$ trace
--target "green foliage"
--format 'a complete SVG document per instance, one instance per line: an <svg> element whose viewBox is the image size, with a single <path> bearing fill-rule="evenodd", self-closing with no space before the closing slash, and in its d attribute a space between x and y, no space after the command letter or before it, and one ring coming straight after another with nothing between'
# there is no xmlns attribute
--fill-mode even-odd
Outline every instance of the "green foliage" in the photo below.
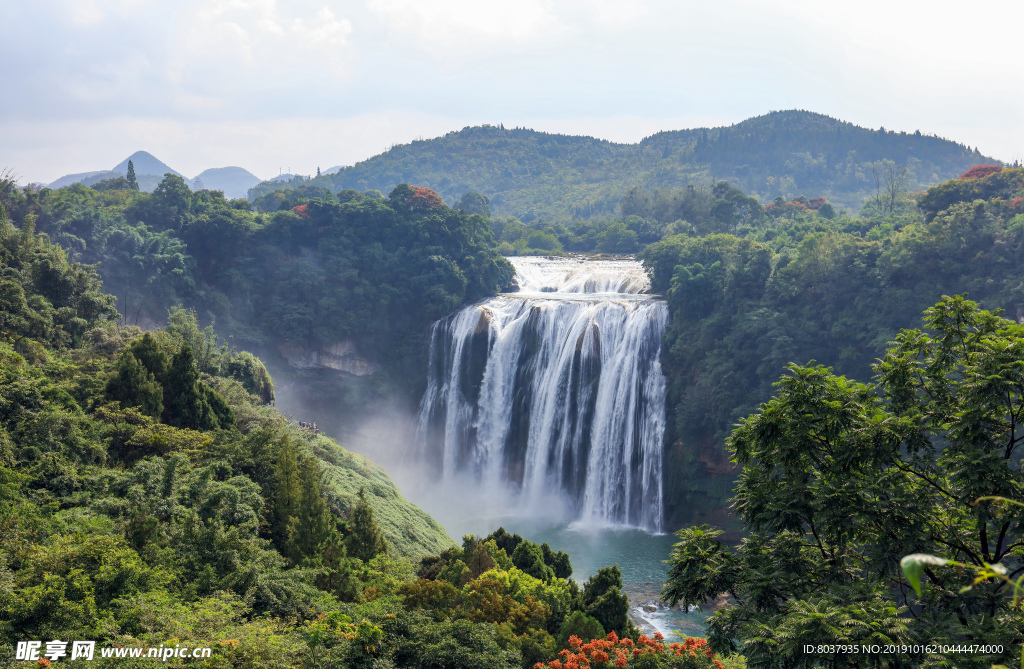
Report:
<svg viewBox="0 0 1024 669"><path fill-rule="evenodd" d="M128 189L136 191L139 191L139 185L135 173L133 161L129 160L127 168L127 175L125 179L125 184ZM106 183L106 181L99 183Z"/></svg>
<svg viewBox="0 0 1024 669"><path fill-rule="evenodd" d="M636 636L636 631L628 616L629 605L628 598L622 591L622 580L618 565L603 567L585 583L581 597L581 609L600 623L604 630L615 631L624 636Z"/></svg>
<svg viewBox="0 0 1024 669"><path fill-rule="evenodd" d="M919 206L925 213L927 220L931 220L940 212L949 208L955 204L964 202L969 203L979 200L991 200L996 199L1009 200L1024 193L1024 169L1005 169L983 177L975 179L956 179L948 181L930 189L919 201Z"/></svg>
<svg viewBox="0 0 1024 669"><path fill-rule="evenodd" d="M263 362L247 351L242 351L230 359L225 365L225 372L231 377L240 381L245 389L265 404L272 404L275 398L273 381Z"/></svg>
<svg viewBox="0 0 1024 669"><path fill-rule="evenodd" d="M543 552L540 546L528 541L521 541L515 549L512 555L513 565L533 577L543 581L551 581L554 577L554 571L545 564Z"/></svg>
<svg viewBox="0 0 1024 669"><path fill-rule="evenodd" d="M367 500L364 488L360 488L357 501L349 513L350 533L346 540L349 554L366 562L382 553L387 553L387 545L383 534L374 517L374 510Z"/></svg>
<svg viewBox="0 0 1024 669"><path fill-rule="evenodd" d="M0 216L0 338L15 345L18 349L37 357L32 351L36 345L64 348L76 345L87 330L103 320L115 316L112 297L100 293L98 277L94 268L68 262L65 251L34 232L34 215L28 215L20 230L14 227L5 216Z"/></svg>
<svg viewBox="0 0 1024 669"><path fill-rule="evenodd" d="M901 332L875 367L877 384L864 386L821 367L793 366L777 385L777 395L740 423L730 439L730 450L743 468L733 501L748 536L731 552L706 527L681 530L665 592L669 601L695 605L727 591L735 601L709 618L712 646L725 651L735 638L745 642L744 654L753 662L818 663L822 656L804 656L801 644L919 643L941 637L949 643L1003 643L1003 654L965 658L963 666L983 666L1010 658L1024 618L995 584L973 582L969 573L933 569L934 563L955 560L980 569L1000 562L1008 574L1020 569L1021 528L1017 516L990 505L971 504L985 493L1012 496L1024 483L1019 465L1017 416L1024 402L1024 383L1018 362L1024 354L1024 327L980 309L962 297L946 298L925 313L929 333L911 329ZM910 552L936 556L933 562L919 560L909 584L927 574L930 586L914 597L899 562ZM837 666L858 666L859 659L839 653L827 659ZM910 667L926 659L911 653L904 660Z"/></svg>
<svg viewBox="0 0 1024 669"><path fill-rule="evenodd" d="M349 407L398 387L415 395L417 383L407 384L405 379L418 378L425 364L427 326L463 304L497 292L511 283L513 268L492 249L494 244L485 217L445 207L429 189L406 185L387 200L375 192L312 190L296 184L289 203L253 209L243 201L229 201L215 191L192 192L180 177L168 174L152 194L120 189L99 191L79 185L39 192L14 187L5 190L4 204L14 223L3 236L11 244L35 226L84 262L97 263L108 291L116 295L126 324L169 319L172 333L190 343L200 372L213 375L235 355L209 337L213 331L198 324L216 322L221 333L231 333L238 345L265 354L270 345L286 343L286 354L311 357L342 344L376 374L356 392L357 378L334 390ZM28 336L22 347L28 352L34 340L82 336L97 315L59 301L72 292L61 286L46 292L4 274L0 300L9 307L0 328ZM273 400L269 377L243 360L234 366L235 376L266 403ZM22 299L27 290L41 293L33 305ZM96 305L105 316L111 313L109 297L104 305ZM81 269L84 278L96 276L92 270Z"/></svg>
<svg viewBox="0 0 1024 669"><path fill-rule="evenodd" d="M469 214L474 214L489 218L491 214L489 198L477 192L471 191L463 194L456 206L456 208Z"/></svg>
<svg viewBox="0 0 1024 669"><path fill-rule="evenodd" d="M853 219L844 215L830 218L806 207L800 198L780 204L785 210L767 222L729 234L669 236L640 253L651 276L653 290L667 298L671 317L663 337L662 364L667 376L667 423L666 514L670 524L709 522L721 526L730 522L722 510L736 471L721 446L735 422L771 395L772 383L786 363L816 360L832 366L838 373L863 378L900 328L912 326L917 314L945 294L968 292L986 306L1024 315L1024 295L1016 269L1024 243L1022 220L1006 199L1014 192L1003 188L993 200L956 203L930 218L912 213ZM1006 170L971 182L999 177ZM929 192L941 192L948 183Z"/></svg>
<svg viewBox="0 0 1024 669"><path fill-rule="evenodd" d="M556 578L561 579L567 579L571 577L573 571L569 557L567 553L561 551L553 552L546 542L541 545L544 563L552 569Z"/></svg>
<svg viewBox="0 0 1024 669"><path fill-rule="evenodd" d="M51 337L18 354L28 337L0 342L0 596L0 644L5 662L18 639L95 638L99 645L156 646L172 639L193 645L212 645L217 666L292 667L303 660L302 624L346 601L394 598L400 583L412 580L412 564L380 555L365 564L345 551L346 526L331 508L368 506L370 495L343 503L346 487L327 487L321 477L327 471L372 490L382 522L406 528L396 545L402 554L453 545L436 522L402 499L381 469L320 436L311 443L272 409L258 406L234 376L264 369L258 359L240 359L219 346L212 331L199 331L192 313L174 318L169 332L146 333L95 317L79 341ZM60 259L42 237L14 230L19 239L7 268L32 268L34 261ZM490 657L518 659L516 650L494 654L495 636L473 647L484 626L466 630L463 658L490 667ZM155 399L162 394L166 403L188 408L194 421L211 421L195 430L159 422ZM86 273L61 296L68 303L112 304L98 293L93 275ZM200 375L189 341L210 342L209 374ZM359 639L385 643L380 626L359 623L353 627ZM27 305L39 298L37 283L20 283ZM67 264L65 276L79 271Z"/></svg>
<svg viewBox="0 0 1024 669"><path fill-rule="evenodd" d="M98 191L117 190L138 190L137 181L133 187L131 180L119 176L112 178L102 180L89 186L91 188ZM130 172L128 174L134 178L134 174Z"/></svg>
<svg viewBox="0 0 1024 669"><path fill-rule="evenodd" d="M569 637L576 636L581 639L599 639L605 636L604 628L596 619L580 610L576 610L566 617L558 633L557 641L559 648L569 648Z"/></svg>
<svg viewBox="0 0 1024 669"><path fill-rule="evenodd" d="M166 400L163 421L175 427L199 430L212 430L222 426L226 427L234 423L234 416L229 406L211 389L200 382L198 369L190 346L186 341L174 356L167 374L164 389Z"/></svg>
<svg viewBox="0 0 1024 669"><path fill-rule="evenodd" d="M125 351L119 359L116 374L106 383L106 395L112 400L120 402L123 407L139 407L143 414L156 418L163 413L163 390L153 374L129 351Z"/></svg>

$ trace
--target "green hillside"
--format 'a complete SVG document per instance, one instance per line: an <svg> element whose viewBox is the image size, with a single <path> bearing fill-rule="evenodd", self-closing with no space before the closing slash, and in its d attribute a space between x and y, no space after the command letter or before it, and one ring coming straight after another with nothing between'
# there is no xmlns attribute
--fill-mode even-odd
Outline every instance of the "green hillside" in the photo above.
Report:
<svg viewBox="0 0 1024 669"><path fill-rule="evenodd" d="M882 213L868 205L860 217L827 215L798 201L770 205L764 216L738 229L672 236L646 247L641 256L651 272L654 291L665 294L671 314L662 345L662 365L668 381L667 409L666 510L671 526L704 521L727 524L726 511L736 472L723 445L737 423L770 397L787 364L821 363L850 378L872 379L872 366L901 329L915 326L924 310L945 296L966 293L986 309L1002 309L1016 321L1024 317L1024 282L1020 279L1024 252L1024 169L1004 169L984 176L949 181L932 188L915 200L903 198L893 212Z"/></svg>
<svg viewBox="0 0 1024 669"><path fill-rule="evenodd" d="M997 162L968 147L935 136L868 129L822 115L804 111L773 112L727 127L660 132L636 144L618 144L589 137L560 135L494 126L469 127L435 139L414 141L336 172L301 182L335 191L346 188L387 192L399 183L413 183L433 188L450 204L471 190L487 196L496 215L517 217L524 222L613 217L620 197L631 186L662 189L725 180L767 203L780 195L787 200L798 195L825 197L837 206L856 211L876 192L875 176L885 170L884 159L906 168L909 188L917 190L945 181L982 162ZM249 191L249 198L299 185L295 182L264 182Z"/></svg>

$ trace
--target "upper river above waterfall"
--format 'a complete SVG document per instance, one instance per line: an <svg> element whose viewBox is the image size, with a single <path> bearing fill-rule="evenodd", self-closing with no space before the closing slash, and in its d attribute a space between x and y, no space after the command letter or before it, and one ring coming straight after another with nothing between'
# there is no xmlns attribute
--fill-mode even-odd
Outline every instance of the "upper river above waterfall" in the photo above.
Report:
<svg viewBox="0 0 1024 669"><path fill-rule="evenodd" d="M587 298L620 300L632 297L649 297L643 294L650 290L650 281L641 264L634 260L601 260L574 258L537 257L519 257L510 259L516 270L516 281L523 296L544 292L546 298L559 299L561 293L571 294L571 299Z"/></svg>

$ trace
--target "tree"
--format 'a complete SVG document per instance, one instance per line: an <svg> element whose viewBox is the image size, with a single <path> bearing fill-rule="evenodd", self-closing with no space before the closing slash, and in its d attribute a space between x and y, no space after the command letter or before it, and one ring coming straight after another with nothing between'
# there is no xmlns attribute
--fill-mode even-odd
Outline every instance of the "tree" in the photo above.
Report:
<svg viewBox="0 0 1024 669"><path fill-rule="evenodd" d="M511 557L515 567L541 581L550 582L554 577L554 571L545 564L542 547L530 541L524 540L517 545Z"/></svg>
<svg viewBox="0 0 1024 669"><path fill-rule="evenodd" d="M162 421L173 426L197 430L211 430L227 426L233 422L231 411L222 398L200 382L198 369L190 346L186 341L174 356L164 384L165 409Z"/></svg>
<svg viewBox="0 0 1024 669"><path fill-rule="evenodd" d="M627 190L622 197L619 203L622 218L626 218L630 216L637 216L641 218L652 218L654 214L654 209L650 195L643 187L634 185Z"/></svg>
<svg viewBox="0 0 1024 669"><path fill-rule="evenodd" d="M139 407L142 413L155 418L160 416L163 410L163 390L152 372L148 370L130 350L124 352L119 359L115 375L108 380L105 387L106 393L109 398L120 402L123 407Z"/></svg>
<svg viewBox="0 0 1024 669"><path fill-rule="evenodd" d="M142 337L132 342L127 351L137 359L147 371L151 373L157 381L162 383L167 372L169 359L166 353L150 332L146 332Z"/></svg>
<svg viewBox="0 0 1024 669"><path fill-rule="evenodd" d="M563 579L569 578L572 574L573 569L568 554L562 551L553 552L547 543L543 543L541 547L545 564L552 568L556 578Z"/></svg>
<svg viewBox="0 0 1024 669"><path fill-rule="evenodd" d="M295 519L298 514L301 495L298 453L295 443L285 436L278 442L276 460L274 467L273 496L271 519L271 534L280 552L287 554L290 537L294 531Z"/></svg>
<svg viewBox="0 0 1024 669"><path fill-rule="evenodd" d="M345 572L344 560L345 554L344 547L338 545L336 522L323 498L320 469L314 457L299 454L296 443L286 437L279 442L276 462L271 520L271 533L281 553L290 559L293 564L298 564L305 558L320 558L333 561L331 565L325 565ZM346 578L336 576L331 580L332 590L342 586ZM323 556L324 548L330 548L329 555Z"/></svg>
<svg viewBox="0 0 1024 669"><path fill-rule="evenodd" d="M1024 484L1016 448L1024 438L1018 424L1024 408L1024 328L961 297L947 297L925 313L930 332L903 330L876 367L876 384L861 384L833 374L828 368L792 366L777 386L778 394L734 430L728 446L743 470L735 491L734 507L745 527L746 537L736 549L728 549L706 525L680 530L664 592L669 602L690 605L730 592L735 602L709 617L709 639L715 649L730 649L734 639L743 640L748 661L769 666L859 666L864 659L853 655L803 655L803 644L914 644L936 639L949 643L1002 644L1003 652L964 659L960 666L985 666L1011 658L1010 649L1021 644L1024 615L1005 598L998 584L982 584L965 593L971 573L926 570L930 586L917 598L900 570L901 557L922 552L975 565L1001 562L1009 575L1023 572L1024 533L1016 516L995 505L972 503L983 495L1015 496ZM926 656L914 653L886 660L893 666L918 666Z"/></svg>
<svg viewBox="0 0 1024 669"><path fill-rule="evenodd" d="M382 553L387 553L387 545L382 532L375 520L373 509L366 498L365 489L361 487L358 493L358 497L349 514L349 527L351 531L346 542L349 555L360 559L364 562L368 562L374 557Z"/></svg>
<svg viewBox="0 0 1024 669"><path fill-rule="evenodd" d="M132 190L136 191L140 190L138 182L136 176L133 161L129 160L127 170L127 174L126 179L128 187Z"/></svg>
<svg viewBox="0 0 1024 669"><path fill-rule="evenodd" d="M569 638L574 635L581 639L598 639L605 636L605 632L600 622L583 612L578 610L572 612L563 622L557 638L558 645L563 648L568 647Z"/></svg>
<svg viewBox="0 0 1024 669"><path fill-rule="evenodd" d="M622 587L621 573L617 565L600 568L597 573L590 577L581 594L582 610L600 623L604 630L613 630L624 636L632 635L636 630L628 618L629 603L627 595L621 591Z"/></svg>
<svg viewBox="0 0 1024 669"><path fill-rule="evenodd" d="M180 230L184 225L185 219L191 208L192 199L190 190L182 177L172 173L167 173L154 191L151 201L153 209L153 223L160 230Z"/></svg>
<svg viewBox="0 0 1024 669"><path fill-rule="evenodd" d="M893 213L902 195L908 191L908 177L906 168L889 160L882 160L879 166L873 166L872 169L876 190L875 202L879 212Z"/></svg>
<svg viewBox="0 0 1024 669"><path fill-rule="evenodd" d="M477 192L470 191L465 193L461 198L456 206L457 209L461 210L467 214L478 214L486 218L490 218L491 214L489 198Z"/></svg>

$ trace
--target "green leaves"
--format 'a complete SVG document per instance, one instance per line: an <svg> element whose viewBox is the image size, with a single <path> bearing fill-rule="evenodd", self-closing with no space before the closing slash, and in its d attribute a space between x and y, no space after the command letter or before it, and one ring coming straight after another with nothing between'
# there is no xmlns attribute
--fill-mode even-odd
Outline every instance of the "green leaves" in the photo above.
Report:
<svg viewBox="0 0 1024 669"><path fill-rule="evenodd" d="M929 566L945 566L949 564L953 564L953 561L948 559L926 554L912 554L902 558L900 564L904 574L910 584L918 595L921 596L921 576Z"/></svg>

